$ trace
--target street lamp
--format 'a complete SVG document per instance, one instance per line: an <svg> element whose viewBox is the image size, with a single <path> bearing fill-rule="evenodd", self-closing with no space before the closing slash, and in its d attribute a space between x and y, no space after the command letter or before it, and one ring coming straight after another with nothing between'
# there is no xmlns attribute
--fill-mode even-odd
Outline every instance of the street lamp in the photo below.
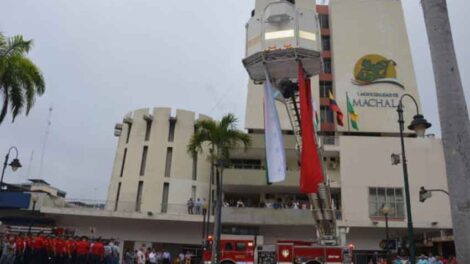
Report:
<svg viewBox="0 0 470 264"><path fill-rule="evenodd" d="M384 205L382 208L382 212L385 218L386 236L386 244L387 260L387 264L392 264L391 262L390 253L390 249L389 244L390 246L389 239L389 231L388 220L388 216L391 210L391 209L388 205Z"/></svg>
<svg viewBox="0 0 470 264"><path fill-rule="evenodd" d="M7 165L11 166L12 170L12 171L16 171L17 169L22 167L22 166L18 158L18 150L15 146L11 146L13 147L10 147L5 157L5 160L3 166L2 174L0 180L0 187L3 191L3 180L6 168ZM15 149L16 155L12 162L9 165L8 163L10 152Z"/></svg>
<svg viewBox="0 0 470 264"><path fill-rule="evenodd" d="M405 97L412 99L416 107L416 114L413 118L413 120L407 129L414 130L418 137L423 137L427 128L431 127L431 124L426 121L423 116L419 112L418 104L414 97L409 94L403 94L400 98L397 109L399 119L398 119L400 135L402 154L401 152L403 169L404 179L405 196L407 213L407 226L408 236L410 255L410 264L416 264L415 253L414 234L411 210L410 193L409 188L408 175L407 162L405 153L404 132L404 126L403 107L402 102Z"/></svg>

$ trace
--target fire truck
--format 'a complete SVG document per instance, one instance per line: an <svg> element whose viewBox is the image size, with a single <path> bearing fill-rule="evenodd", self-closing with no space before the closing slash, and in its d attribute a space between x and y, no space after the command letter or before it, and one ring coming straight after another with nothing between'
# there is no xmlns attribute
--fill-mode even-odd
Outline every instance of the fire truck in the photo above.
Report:
<svg viewBox="0 0 470 264"><path fill-rule="evenodd" d="M300 99L305 93L300 94L300 86L305 87L310 77L320 74L322 69L320 24L315 10L316 0L256 0L256 7L252 12L251 17L246 25L246 56L243 60L243 64L254 84L270 83L277 91L275 99L285 105L295 137L299 154L302 154L302 134L301 117L305 118L311 115L311 110L301 112ZM307 194L311 205L312 216L315 220L317 237L314 241L278 241L273 245L264 245L262 236L250 236L222 235L219 243L220 257L220 262L225 264L252 263L274 263L283 264L292 263L301 264L352 263L352 255L353 245L346 246L345 237L347 232L345 228L338 228L332 203L328 177L322 163L323 149L317 136L314 136L320 166L325 180L318 184L318 191ZM206 262L211 260L212 239L209 238L202 258ZM301 70L303 75L298 75Z"/></svg>
<svg viewBox="0 0 470 264"><path fill-rule="evenodd" d="M334 264L352 263L352 244L347 247L323 246L319 245L315 242L309 241L301 241L279 240L275 245L263 245L263 240L262 236L239 235L222 235L220 243L220 263L225 264L255 264L253 263L265 264L325 264L323 263ZM209 235L207 245L203 253L203 260L204 264L211 264L212 237Z"/></svg>

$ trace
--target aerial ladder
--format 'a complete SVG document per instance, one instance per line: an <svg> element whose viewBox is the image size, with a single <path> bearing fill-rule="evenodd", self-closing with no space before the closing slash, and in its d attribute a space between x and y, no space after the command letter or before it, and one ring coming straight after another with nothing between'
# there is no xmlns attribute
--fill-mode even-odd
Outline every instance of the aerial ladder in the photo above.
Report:
<svg viewBox="0 0 470 264"><path fill-rule="evenodd" d="M281 1L257 0L257 8L252 12L252 16L246 26L246 56L243 63L250 77L255 84L261 84L266 81L266 74L280 94L275 98L285 105L296 140L296 145L299 155L302 150L302 133L300 121L301 113L299 103L298 72L298 66L300 62L305 74L309 78L319 74L322 70L320 26L315 12L315 0L303 0L304 6L311 6L311 9L298 8L292 1ZM322 245L344 245L336 222L335 211L332 205L331 193L327 174L323 164L323 150L318 135L316 137L319 155L324 177L324 182L319 184L317 193L308 194L312 209L312 215L316 223L318 242ZM298 5L302 0L296 0Z"/></svg>

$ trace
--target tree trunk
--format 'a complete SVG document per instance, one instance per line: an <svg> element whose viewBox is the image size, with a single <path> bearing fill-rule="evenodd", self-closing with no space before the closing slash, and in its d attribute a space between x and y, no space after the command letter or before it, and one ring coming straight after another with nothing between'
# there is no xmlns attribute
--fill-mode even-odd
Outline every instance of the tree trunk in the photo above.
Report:
<svg viewBox="0 0 470 264"><path fill-rule="evenodd" d="M446 165L446 170L450 197L451 209L457 257L459 263L470 263L470 197L467 193L470 189L470 123L455 53L447 9L446 0L421 0L427 32L429 40L434 73L436 86L442 135Z"/></svg>
<svg viewBox="0 0 470 264"><path fill-rule="evenodd" d="M214 233L212 249L212 264L217 264L220 260L220 248L221 226L221 221L222 199L222 168L216 170L216 195L215 208L214 229Z"/></svg>

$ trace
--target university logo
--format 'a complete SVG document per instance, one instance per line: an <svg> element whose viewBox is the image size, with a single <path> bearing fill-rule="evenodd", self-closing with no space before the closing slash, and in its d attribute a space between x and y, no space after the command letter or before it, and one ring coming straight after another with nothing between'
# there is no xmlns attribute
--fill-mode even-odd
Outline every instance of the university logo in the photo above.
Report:
<svg viewBox="0 0 470 264"><path fill-rule="evenodd" d="M354 69L354 78L352 81L354 84L362 86L367 85L379 83L389 83L394 84L402 88L405 87L397 79L396 62L392 60L386 58L380 55L375 54L371 54L361 57L356 63Z"/></svg>

